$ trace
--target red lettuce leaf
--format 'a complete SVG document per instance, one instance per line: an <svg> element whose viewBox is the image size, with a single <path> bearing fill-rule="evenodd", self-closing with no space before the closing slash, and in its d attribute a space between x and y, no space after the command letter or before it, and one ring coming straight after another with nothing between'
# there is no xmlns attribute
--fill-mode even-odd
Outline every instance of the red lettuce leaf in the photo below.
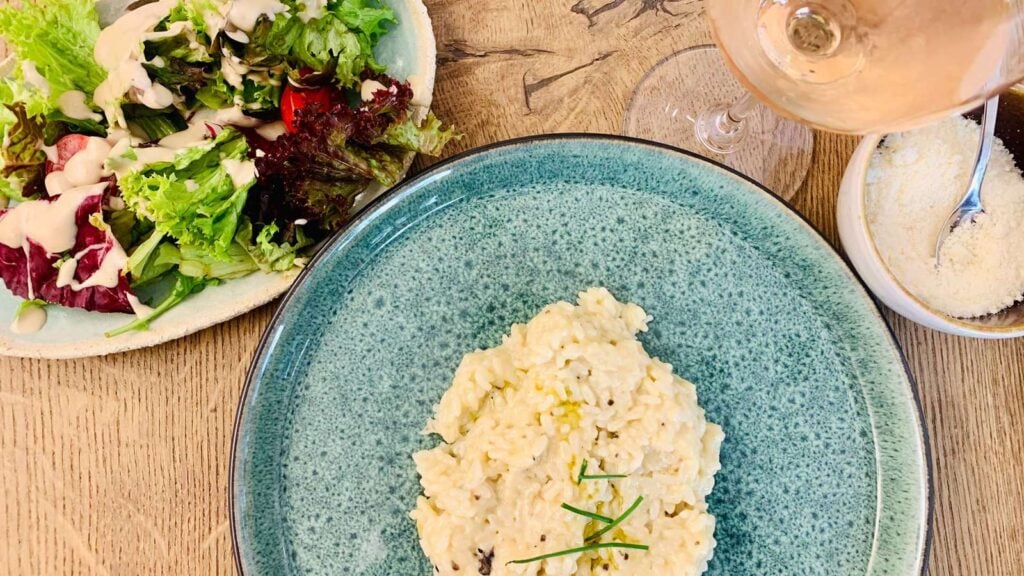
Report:
<svg viewBox="0 0 1024 576"><path fill-rule="evenodd" d="M7 129L0 151L0 177L7 182L7 191L0 185L0 196L9 196L14 199L21 200L45 194L44 185L46 154L39 148L43 141L44 118L38 117L29 117L24 104L19 102L12 105L3 104L14 116L17 121Z"/></svg>
<svg viewBox="0 0 1024 576"><path fill-rule="evenodd" d="M327 231L335 229L345 222L356 196L374 181L389 187L400 180L408 150L383 142L390 128L404 122L408 116L413 93L409 85L382 74L366 71L362 81L374 81L381 85L370 100L350 106L340 91L332 95L333 106L325 110L317 103L295 111L294 129L273 141L264 140L254 131L245 132L260 177L250 194L246 212L255 223L282 222L287 223L299 219L306 219L313 228Z"/></svg>
<svg viewBox="0 0 1024 576"><path fill-rule="evenodd" d="M9 290L16 295L25 298L38 298L47 302L75 308L104 312L133 312L127 296L131 294L127 278L121 274L116 287L108 288L100 286L84 288L76 291L71 286L57 287L58 268L54 264L61 259L61 255L48 255L42 247L30 241L28 255L22 248L12 248L0 242L0 275ZM68 252L73 255L94 246L79 259L74 279L82 283L97 270L107 253L119 247L115 238L109 231L96 226L90 221L90 217L102 215L102 193L86 197L76 212L77 235L74 248ZM8 210L0 210L1 220ZM50 202L47 198L37 202Z"/></svg>

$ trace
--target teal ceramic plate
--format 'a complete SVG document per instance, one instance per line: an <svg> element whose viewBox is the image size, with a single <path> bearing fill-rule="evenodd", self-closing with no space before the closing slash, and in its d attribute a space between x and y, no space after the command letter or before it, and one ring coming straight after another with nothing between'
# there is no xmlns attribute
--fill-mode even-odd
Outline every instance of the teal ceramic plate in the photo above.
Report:
<svg viewBox="0 0 1024 576"><path fill-rule="evenodd" d="M640 303L654 318L644 346L694 383L709 417L727 432L710 509L717 518L717 545L709 575L909 575L924 570L930 517L930 488L927 447L913 385L898 348L874 303L841 259L811 227L767 191L718 165L649 143L602 136L551 136L501 144L436 165L381 199L327 245L281 305L253 363L238 414L230 488L233 533L240 571L245 574L428 576L432 569L419 549L415 527L407 515L420 489L411 454L436 442L419 434L465 351L496 345L512 323L526 321L545 305L596 285L606 286L620 299Z"/></svg>

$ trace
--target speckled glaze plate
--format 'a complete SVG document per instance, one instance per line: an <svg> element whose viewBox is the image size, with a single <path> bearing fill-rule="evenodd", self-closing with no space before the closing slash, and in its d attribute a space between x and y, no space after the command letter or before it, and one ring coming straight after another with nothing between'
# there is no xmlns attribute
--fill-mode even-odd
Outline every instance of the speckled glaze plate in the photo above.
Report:
<svg viewBox="0 0 1024 576"><path fill-rule="evenodd" d="M42 330L31 334L14 334L9 326L22 299L15 296L0 283L0 355L56 359L96 356L152 346L184 336L231 319L268 302L284 293L296 278L296 272L274 274L257 273L204 290L153 322L149 329L108 338L103 333L128 323L134 318L127 314L101 313L56 306L47 306L48 321ZM381 41L375 49L377 59L388 66L388 72L398 78L408 79L417 90L413 103L416 114L425 115L431 103L436 68L436 48L430 19L422 0L381 0L395 11L398 23ZM122 14L131 0L100 0L96 6L102 24L108 24ZM357 203L357 208L384 191L382 187L374 185L367 189ZM407 166L413 161L410 154Z"/></svg>
<svg viewBox="0 0 1024 576"><path fill-rule="evenodd" d="M381 199L327 246L282 303L254 360L238 411L230 486L232 525L239 570L246 575L321 574L427 576L432 570L419 548L415 527L407 515L420 489L411 454L437 441L419 434L465 351L496 345L512 323L526 321L545 305L599 284L620 298L641 304L655 319L641 341L695 385L709 417L727 432L710 510L717 518L717 544L709 575L910 575L924 571L931 508L927 444L912 382L900 352L875 304L841 259L809 225L767 191L720 166L658 145L613 137L564 135L522 140L493 146L437 165Z"/></svg>

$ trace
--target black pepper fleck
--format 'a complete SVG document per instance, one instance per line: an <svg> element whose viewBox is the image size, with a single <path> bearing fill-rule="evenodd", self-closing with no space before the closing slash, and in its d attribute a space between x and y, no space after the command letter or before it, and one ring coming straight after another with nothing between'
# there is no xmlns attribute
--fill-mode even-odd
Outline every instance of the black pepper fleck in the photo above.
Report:
<svg viewBox="0 0 1024 576"><path fill-rule="evenodd" d="M477 556L479 561L478 572L481 576L489 576L492 572L492 568L494 556L494 552L493 548L486 552L479 548L477 550Z"/></svg>

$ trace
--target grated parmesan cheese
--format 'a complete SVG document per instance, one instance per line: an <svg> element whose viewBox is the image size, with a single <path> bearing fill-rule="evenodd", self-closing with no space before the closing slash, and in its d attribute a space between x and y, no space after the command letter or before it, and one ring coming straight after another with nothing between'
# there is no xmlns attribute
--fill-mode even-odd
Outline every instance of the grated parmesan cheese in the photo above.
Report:
<svg viewBox="0 0 1024 576"><path fill-rule="evenodd" d="M982 199L985 210L972 224L960 225L943 246L941 266L936 266L934 247L943 223L965 193L975 158L980 130L977 124L963 117L957 116L932 126L910 132L888 135L873 156L867 175L866 208L868 226L881 257L898 281L910 292L933 308L956 317L974 317L997 312L1024 298L1024 180L1007 148L996 138L982 191Z"/></svg>

